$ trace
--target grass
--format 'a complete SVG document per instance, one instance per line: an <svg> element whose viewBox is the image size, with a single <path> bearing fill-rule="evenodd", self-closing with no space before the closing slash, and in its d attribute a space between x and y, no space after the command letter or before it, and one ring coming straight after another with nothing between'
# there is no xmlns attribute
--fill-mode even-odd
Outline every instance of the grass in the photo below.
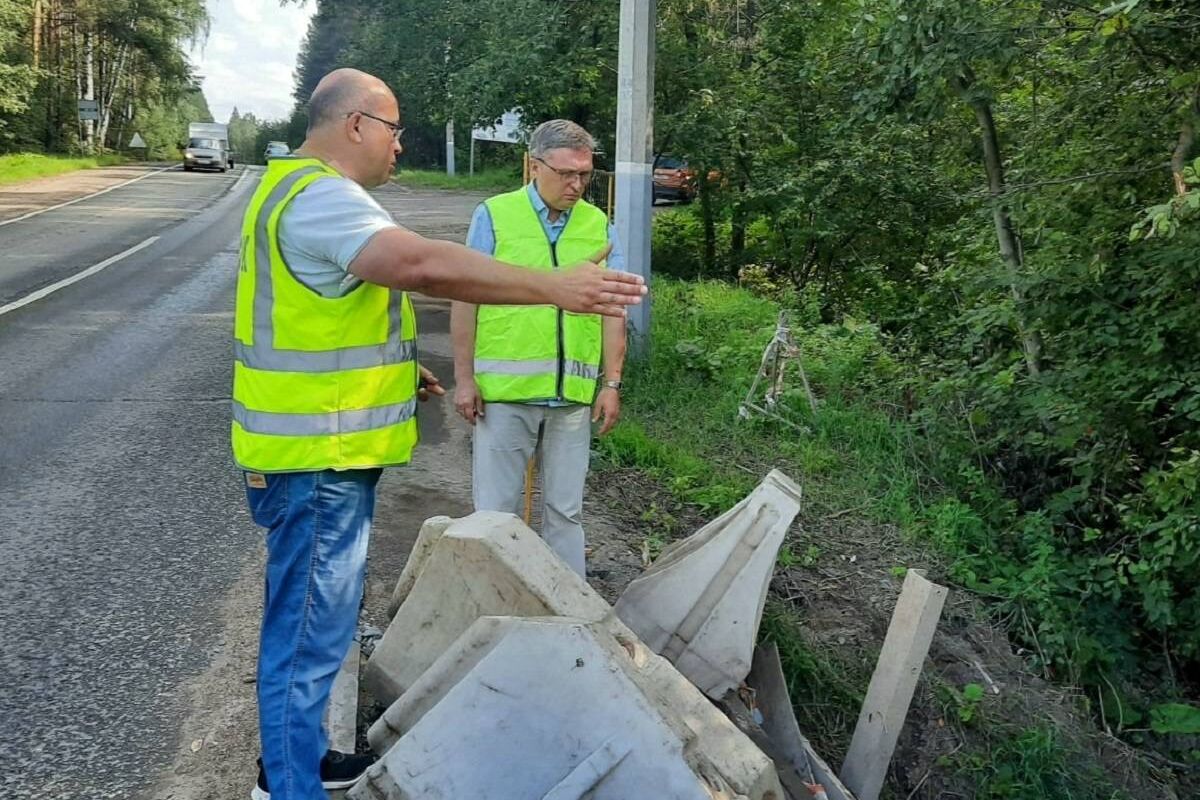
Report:
<svg viewBox="0 0 1200 800"><path fill-rule="evenodd" d="M681 500L699 505L712 514L725 510L744 496L771 467L779 467L804 485L806 515L853 514L864 519L898 526L907 536L935 542L952 558L957 521L944 519L958 501L935 479L943 457L899 411L909 368L890 355L883 338L873 326L851 319L828 325L797 311L792 326L808 377L821 400L814 414L793 367L777 409L786 422L759 416L740 420L738 412L776 325L779 305L742 289L714 282L687 282L656 280L650 349L644 358L631 363L626 371L625 418L599 445L602 461L641 469L657 478ZM1039 728L1017 729L997 723L994 731L942 768L974 785L982 797L1102 799L1115 796L1111 785L1099 786L1087 757L1067 758L1052 731ZM829 753L845 752L869 675L851 674L834 653L814 653L806 644L798 621L780 601L771 602L760 635L778 644L802 729L811 731Z"/></svg>
<svg viewBox="0 0 1200 800"><path fill-rule="evenodd" d="M801 620L795 610L771 596L764 611L759 634L761 642L776 644L784 668L789 695L797 711L797 717L801 730L809 737L817 751L827 758L845 754L848 749L870 674L848 674L847 665L816 648L808 647L801 630Z"/></svg>
<svg viewBox="0 0 1200 800"><path fill-rule="evenodd" d="M49 155L29 153L0 155L0 185L8 184L80 170L114 165L124 163L127 159L119 155L81 156Z"/></svg>
<svg viewBox="0 0 1200 800"><path fill-rule="evenodd" d="M521 184L520 171L509 168L490 168L486 170L477 171L473 176L462 173L452 176L446 175L444 171L428 170L402 170L392 179L397 183L407 187L433 189L490 192L499 192L518 188Z"/></svg>
<svg viewBox="0 0 1200 800"><path fill-rule="evenodd" d="M914 465L912 433L894 422L871 390L894 377L900 368L883 349L873 328L849 322L843 325L797 326L808 376L824 397L818 415L808 409L793 370L779 410L791 424L808 430L803 434L788 424L761 417L739 420L738 409L759 366L762 351L774 330L778 306L745 291L717 283L689 283L665 280L654 285L653 347L648 358L630 365L626 398L629 418L601 443L604 453L618 463L647 469L665 480L681 499L721 512L742 497L771 466L779 466L804 483L806 505L814 514L857 507L867 518L904 524L920 514L922 476Z"/></svg>

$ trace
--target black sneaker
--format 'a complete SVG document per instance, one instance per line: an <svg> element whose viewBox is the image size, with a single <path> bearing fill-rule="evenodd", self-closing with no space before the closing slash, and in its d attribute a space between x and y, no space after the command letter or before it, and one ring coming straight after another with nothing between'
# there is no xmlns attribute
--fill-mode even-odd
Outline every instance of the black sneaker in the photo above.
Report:
<svg viewBox="0 0 1200 800"><path fill-rule="evenodd" d="M323 787L330 790L347 788L353 785L376 760L374 754L350 754L329 750L323 758L320 765L320 775Z"/></svg>
<svg viewBox="0 0 1200 800"><path fill-rule="evenodd" d="M347 754L329 749L320 764L320 775L323 787L328 790L344 789L353 785L376 759L373 754ZM270 800L270 795L260 757L257 762L259 770L256 784L251 794L252 800Z"/></svg>

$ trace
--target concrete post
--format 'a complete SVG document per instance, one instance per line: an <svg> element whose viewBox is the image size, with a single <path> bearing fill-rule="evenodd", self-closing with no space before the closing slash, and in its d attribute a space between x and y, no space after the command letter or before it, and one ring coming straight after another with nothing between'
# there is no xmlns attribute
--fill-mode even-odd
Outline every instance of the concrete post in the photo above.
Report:
<svg viewBox="0 0 1200 800"><path fill-rule="evenodd" d="M455 149L454 126L453 120L446 122L446 169L447 175L452 176L456 175L455 156Z"/></svg>
<svg viewBox="0 0 1200 800"><path fill-rule="evenodd" d="M649 285L651 274L651 231L654 89L656 0L621 0L618 76L618 107L616 149L616 228L630 271L642 275ZM644 351L649 334L650 302L648 297L640 305L630 307L629 316L633 338L631 344L635 353Z"/></svg>

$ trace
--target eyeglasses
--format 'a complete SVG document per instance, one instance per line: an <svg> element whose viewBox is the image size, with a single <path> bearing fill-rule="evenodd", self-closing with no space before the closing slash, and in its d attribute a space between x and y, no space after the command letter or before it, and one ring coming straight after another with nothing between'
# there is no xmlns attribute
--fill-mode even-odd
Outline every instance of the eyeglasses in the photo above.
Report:
<svg viewBox="0 0 1200 800"><path fill-rule="evenodd" d="M380 122L386 126L391 130L394 139L399 142L405 130L399 122L394 122L369 113L364 111L352 111L345 114L345 119L355 114L359 114L363 116Z"/></svg>
<svg viewBox="0 0 1200 800"><path fill-rule="evenodd" d="M569 183L577 179L584 184L589 183L593 174L594 170L579 171L563 170L555 167L539 157L533 156L533 160L537 160L565 181Z"/></svg>

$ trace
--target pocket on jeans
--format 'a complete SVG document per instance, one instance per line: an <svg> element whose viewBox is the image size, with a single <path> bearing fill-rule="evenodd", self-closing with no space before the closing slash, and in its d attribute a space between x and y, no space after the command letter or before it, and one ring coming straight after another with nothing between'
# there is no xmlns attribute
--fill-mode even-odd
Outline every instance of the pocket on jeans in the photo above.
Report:
<svg viewBox="0 0 1200 800"><path fill-rule="evenodd" d="M253 521L258 525L269 529L275 526L278 522L286 502L287 474L261 475L255 473L246 473L247 487L246 487L248 503ZM257 486L253 483L266 484Z"/></svg>

